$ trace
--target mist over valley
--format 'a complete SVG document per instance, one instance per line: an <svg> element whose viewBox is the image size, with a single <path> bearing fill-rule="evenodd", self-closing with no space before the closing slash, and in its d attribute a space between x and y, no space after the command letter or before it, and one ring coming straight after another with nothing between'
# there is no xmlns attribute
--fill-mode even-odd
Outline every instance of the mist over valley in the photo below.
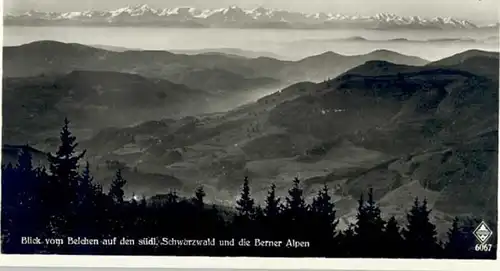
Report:
<svg viewBox="0 0 500 271"><path fill-rule="evenodd" d="M198 185L203 184L209 201L225 206L234 206L243 178L247 175L251 181L252 194L258 202L263 202L270 184L275 182L278 196L285 196L295 176L303 181L305 194L309 201L325 182L333 191L341 227L345 228L355 217L358 196L371 187L385 215L394 215L401 221L416 197L427 199L441 235L448 228L454 216L473 214L491 218L496 216L498 112L498 30L466 28L446 31L431 29L327 29L282 29L190 28L82 26L50 26L38 27L17 25L4 28L3 69L3 163L17 161L17 150L28 144L37 164L45 164L44 153L56 151L64 117L68 117L81 149L87 149L86 156L94 176L108 186L118 168L127 179L126 194L151 196L175 191L188 196Z"/></svg>

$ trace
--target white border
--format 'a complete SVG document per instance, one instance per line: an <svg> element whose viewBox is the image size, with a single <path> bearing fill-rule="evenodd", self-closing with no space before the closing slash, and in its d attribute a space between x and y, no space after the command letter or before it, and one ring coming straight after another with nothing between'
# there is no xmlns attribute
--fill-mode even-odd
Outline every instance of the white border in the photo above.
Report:
<svg viewBox="0 0 500 271"><path fill-rule="evenodd" d="M248 269L285 270L296 270L300 269L309 270L313 269L318 270L395 270L420 270L465 270L469 271L474 270L499 270L500 265L498 260L430 260L366 259L341 259L297 258L251 258L207 257L166 257L162 256L154 257L130 256L68 256L36 255L34 256L0 256L0 263L4 266L45 267L94 267L117 268L184 268L191 269L195 268L226 269Z"/></svg>
<svg viewBox="0 0 500 271"><path fill-rule="evenodd" d="M299 258L253 258L203 257L145 256L70 256L48 255L10 255L0 254L0 267L93 267L116 268L181 268L192 269L196 268L227 269L253 269L276 270L296 270L300 269L309 270L313 269L320 270L392 270L396 271L405 270L419 271L428 270L458 270L475 271L500 270L499 260L440 260L426 259L422 260L374 259L359 258L347 259ZM0 20L0 41L2 45L0 52L3 52L3 20ZM3 0L0 0L0 11L3 16ZM497 228L496 234L500 234L500 222ZM0 63L3 63L3 53L0 54ZM500 194L500 185L497 185L499 196ZM2 103L2 95L0 95L0 106ZM0 110L0 128L2 123ZM497 259L500 255L497 247ZM1 76L3 64L0 69ZM2 86L0 84L0 94Z"/></svg>

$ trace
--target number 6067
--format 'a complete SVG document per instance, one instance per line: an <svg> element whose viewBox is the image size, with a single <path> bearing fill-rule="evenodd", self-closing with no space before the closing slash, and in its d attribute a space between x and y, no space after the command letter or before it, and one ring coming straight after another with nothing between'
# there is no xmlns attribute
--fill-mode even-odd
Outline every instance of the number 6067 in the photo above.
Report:
<svg viewBox="0 0 500 271"><path fill-rule="evenodd" d="M475 247L475 251L482 252L490 252L492 248L492 244L476 244Z"/></svg>

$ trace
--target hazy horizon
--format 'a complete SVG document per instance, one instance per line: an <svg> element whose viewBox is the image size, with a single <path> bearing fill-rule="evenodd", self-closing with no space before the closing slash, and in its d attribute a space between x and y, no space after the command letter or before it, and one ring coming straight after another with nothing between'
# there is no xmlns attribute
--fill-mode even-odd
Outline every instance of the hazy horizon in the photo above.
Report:
<svg viewBox="0 0 500 271"><path fill-rule="evenodd" d="M105 1L89 0L80 1L72 0L46 0L42 1L30 0L4 0L4 12L21 12L29 10L34 10L58 12L64 12L86 10L111 10L130 5L147 4L154 8L169 8L183 6L190 6L198 8L219 8L233 5L245 8L253 8L261 6L292 11L311 12L329 12L356 15L371 15L379 13L394 13L402 16L443 17L451 17L467 20L478 23L493 23L498 22L498 5L496 0L463 0L459 1L449 0L436 1L430 0L409 0L399 4L389 0L310 0L306 2L302 0L213 0L209 1L195 0L109 0Z"/></svg>
<svg viewBox="0 0 500 271"><path fill-rule="evenodd" d="M4 46L14 46L40 40L52 40L90 45L101 45L150 50L197 50L223 48L235 48L248 51L266 52L277 55L286 60L298 60L309 56L321 54L328 51L346 55L360 55L379 49L384 49L429 60L437 60L470 49L479 49L489 51L498 47L498 42L483 43L479 41L491 38L491 32L451 31L421 31L417 32L397 31L341 30L323 30L311 31L305 30L243 29L178 29L144 28L68 27L44 27L43 31L37 27L6 27L4 31ZM390 42L396 38L404 38L410 40L419 40L472 38L477 39L477 43L457 42L451 41L446 43L440 42L417 43L409 42ZM367 41L349 40L354 36L365 37ZM375 43L368 40L380 40ZM133 34L136 38L130 39Z"/></svg>

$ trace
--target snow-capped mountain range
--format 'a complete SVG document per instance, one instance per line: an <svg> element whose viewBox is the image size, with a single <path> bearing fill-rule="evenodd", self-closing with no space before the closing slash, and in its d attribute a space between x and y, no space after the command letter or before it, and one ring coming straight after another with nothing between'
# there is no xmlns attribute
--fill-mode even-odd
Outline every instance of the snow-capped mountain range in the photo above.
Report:
<svg viewBox="0 0 500 271"><path fill-rule="evenodd" d="M417 16L409 17L404 17L393 14L379 14L372 16L352 16L330 13L304 13L260 7L253 9L244 9L234 6L225 8L204 10L191 7L183 7L159 9L152 8L146 5L129 6L110 11L85 11L58 13L54 12L29 11L21 14L5 14L4 19L4 25L30 25L34 26L45 25L68 25L131 26L162 26L185 27L231 27L254 28L359 28L382 29L404 28L419 29L474 29L480 27L468 21L451 18L422 18Z"/></svg>

